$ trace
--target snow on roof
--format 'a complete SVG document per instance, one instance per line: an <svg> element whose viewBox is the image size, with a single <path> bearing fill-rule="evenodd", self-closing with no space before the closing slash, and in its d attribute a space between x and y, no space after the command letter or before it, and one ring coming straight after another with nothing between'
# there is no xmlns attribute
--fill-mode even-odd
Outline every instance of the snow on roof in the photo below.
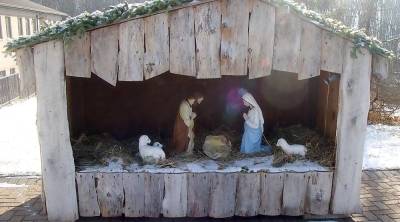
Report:
<svg viewBox="0 0 400 222"><path fill-rule="evenodd" d="M0 0L0 7L5 7L23 10L26 10L38 12L49 14L57 15L65 17L69 15L67 14L56 10L33 2L28 0Z"/></svg>

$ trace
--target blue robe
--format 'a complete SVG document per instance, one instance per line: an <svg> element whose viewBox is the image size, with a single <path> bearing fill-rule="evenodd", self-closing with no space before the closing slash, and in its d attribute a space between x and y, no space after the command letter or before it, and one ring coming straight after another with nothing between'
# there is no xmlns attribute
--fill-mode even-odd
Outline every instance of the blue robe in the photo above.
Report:
<svg viewBox="0 0 400 222"><path fill-rule="evenodd" d="M253 153L260 152L264 152L264 151L269 153L272 151L271 147L267 146L261 145L263 133L263 126L259 126L258 128L254 128L250 127L245 121L244 126L244 132L242 138L240 152L248 154Z"/></svg>

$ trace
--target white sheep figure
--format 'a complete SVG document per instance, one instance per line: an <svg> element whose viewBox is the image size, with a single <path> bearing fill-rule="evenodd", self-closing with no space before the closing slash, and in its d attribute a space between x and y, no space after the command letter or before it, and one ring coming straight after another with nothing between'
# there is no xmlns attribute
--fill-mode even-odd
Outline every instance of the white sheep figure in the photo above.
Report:
<svg viewBox="0 0 400 222"><path fill-rule="evenodd" d="M152 164L157 163L158 163L166 158L165 153L162 148L164 146L156 141L153 145L154 146L149 145L151 142L150 138L146 135L142 135L139 139L139 152L142 159L144 163Z"/></svg>
<svg viewBox="0 0 400 222"><path fill-rule="evenodd" d="M299 155L303 157L305 157L307 150L307 148L303 145L295 144L291 144L293 145L288 144L286 140L282 138L280 138L277 143L276 145L282 148L282 149L286 154L293 155Z"/></svg>

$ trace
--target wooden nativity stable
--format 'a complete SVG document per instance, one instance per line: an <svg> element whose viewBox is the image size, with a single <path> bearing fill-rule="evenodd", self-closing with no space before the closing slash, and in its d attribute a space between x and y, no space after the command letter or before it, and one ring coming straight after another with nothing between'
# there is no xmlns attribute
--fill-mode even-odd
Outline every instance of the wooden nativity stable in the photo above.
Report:
<svg viewBox="0 0 400 222"><path fill-rule="evenodd" d="M355 57L353 40L341 37L330 30L286 7L262 0L203 0L184 4L173 8L91 29L67 42L54 40L19 49L16 53L21 73L34 71L37 79L38 125L42 161L43 193L49 221L75 221L79 216L128 217L205 217L222 218L234 216L277 215L349 215L360 211L359 199L364 139L367 123L371 74L383 76L387 74L387 58L360 47ZM320 172L215 172L195 173L191 172L173 173L131 172L94 173L76 172L70 140L71 135L84 131L111 132L122 137L129 133L140 133L141 129L163 127L173 121L180 99L176 95L201 87L209 104L205 116L216 118L208 122L222 121L214 107L221 103L217 95L226 93L231 86L245 87L253 93L263 108L267 125L271 126L278 122L312 124L326 136L336 140L336 166L331 170ZM144 120L152 116L157 124Z"/></svg>

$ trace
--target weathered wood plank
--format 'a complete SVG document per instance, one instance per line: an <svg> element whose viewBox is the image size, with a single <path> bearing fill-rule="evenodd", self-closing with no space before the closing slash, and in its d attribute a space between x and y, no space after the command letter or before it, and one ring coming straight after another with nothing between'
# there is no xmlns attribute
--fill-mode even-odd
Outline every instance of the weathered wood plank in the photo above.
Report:
<svg viewBox="0 0 400 222"><path fill-rule="evenodd" d="M157 76L169 70L169 44L168 21L168 14L163 13L144 18L145 34L145 45L144 68L144 73L145 79L149 79L153 77Z"/></svg>
<svg viewBox="0 0 400 222"><path fill-rule="evenodd" d="M274 44L273 65L273 69L276 70L289 72L298 73L299 69L299 62L298 64L299 57L301 38L301 23L300 19L292 14L288 8L281 7L283 8L276 8L275 19L275 35Z"/></svg>
<svg viewBox="0 0 400 222"><path fill-rule="evenodd" d="M222 18L221 23L222 27L221 36L221 75L247 75L248 34L248 26L249 12L248 1L238 0L221 0L221 10Z"/></svg>
<svg viewBox="0 0 400 222"><path fill-rule="evenodd" d="M194 8L195 28L196 50L196 68L197 78L201 79L214 78L220 78L221 74L220 69L220 56L221 34L221 10L220 1L216 1L205 4L199 5Z"/></svg>
<svg viewBox="0 0 400 222"><path fill-rule="evenodd" d="M187 213L188 199L187 184L188 186L187 179L187 175L184 173L180 174L164 174L165 194L164 199L162 205L162 212L164 217L185 217Z"/></svg>
<svg viewBox="0 0 400 222"><path fill-rule="evenodd" d="M170 72L176 74L191 76L196 76L195 61L195 37L193 8L191 7L181 9L170 12L169 16L170 28Z"/></svg>
<svg viewBox="0 0 400 222"><path fill-rule="evenodd" d="M69 76L88 78L92 77L91 76L91 57L90 46L91 48L90 39L90 33L86 33L81 36L77 36L73 37L71 41L64 43L65 53L65 63L66 75Z"/></svg>
<svg viewBox="0 0 400 222"><path fill-rule="evenodd" d="M340 82L339 101L339 107L337 136L336 171L334 177L333 196L331 206L331 210L333 214L348 214L356 213L361 211L359 195L360 195L361 177L362 170L363 152L367 123L367 118L369 109L370 93L371 56L368 50L362 49L361 53L357 53L357 58L352 58L352 51L353 43L346 41L345 48L343 71Z"/></svg>
<svg viewBox="0 0 400 222"><path fill-rule="evenodd" d="M33 58L34 60L33 52L32 48L29 47L27 48L20 49L16 51L16 61L19 71L19 94L20 98L26 98L35 93L36 89L36 82L34 70L34 63Z"/></svg>
<svg viewBox="0 0 400 222"><path fill-rule="evenodd" d="M299 68L298 79L301 80L311 78L320 75L321 59L321 50L322 30L318 27L308 21L302 21L301 43L300 47L299 64Z"/></svg>
<svg viewBox="0 0 400 222"><path fill-rule="evenodd" d="M208 217L211 184L213 173L188 173L187 176L188 184L188 188L187 215L189 217Z"/></svg>
<svg viewBox="0 0 400 222"><path fill-rule="evenodd" d="M125 199L124 213L125 217L143 217L145 212L145 173L123 173L123 184Z"/></svg>
<svg viewBox="0 0 400 222"><path fill-rule="evenodd" d="M118 58L119 66L118 81L142 81L144 77L143 78L144 58L144 28L143 19L137 19L120 24L119 29L119 43L120 49Z"/></svg>
<svg viewBox="0 0 400 222"><path fill-rule="evenodd" d="M266 76L271 74L272 66L273 52L274 44L275 22L275 9L274 7L259 0L252 0L251 2L249 26L249 43L248 60L249 78L252 79Z"/></svg>
<svg viewBox="0 0 400 222"><path fill-rule="evenodd" d="M284 173L261 173L260 178L260 187L261 185L260 197L261 201L260 202L259 214L265 215L272 216L280 215L282 211L282 200L284 181Z"/></svg>
<svg viewBox="0 0 400 222"><path fill-rule="evenodd" d="M78 209L75 182L75 168L70 141L69 128L67 116L67 111L66 90L64 72L64 60L63 43L60 41L52 41L34 46L34 65L37 82L37 100L38 104L37 111L37 120L38 132L41 150L42 175L45 195L46 199L47 213L49 221L73 221L78 219Z"/></svg>
<svg viewBox="0 0 400 222"><path fill-rule="evenodd" d="M122 173L97 173L97 193L100 210L102 217L113 217L122 216L123 212L124 195L123 186L123 180Z"/></svg>
<svg viewBox="0 0 400 222"><path fill-rule="evenodd" d="M145 176L145 217L159 217L161 212L162 212L162 204L164 193L164 175L162 174L158 174L146 173Z"/></svg>
<svg viewBox="0 0 400 222"><path fill-rule="evenodd" d="M119 25L114 25L103 28L95 30L91 32L91 68L92 72L110 84L116 87L118 68L118 47L119 29Z"/></svg>
<svg viewBox="0 0 400 222"><path fill-rule="evenodd" d="M337 73L342 73L343 57L343 50L344 40L336 34L335 34L326 30L322 31L322 37L321 60L321 70Z"/></svg>
<svg viewBox="0 0 400 222"><path fill-rule="evenodd" d="M374 54L372 57L372 74L376 75L380 78L378 79L386 79L388 76L388 70L389 66L388 62L389 62L387 58L383 57L384 56Z"/></svg>
<svg viewBox="0 0 400 222"><path fill-rule="evenodd" d="M240 216L255 216L258 214L260 203L260 173L239 173L238 176L238 183L236 191L236 200L235 215Z"/></svg>
<svg viewBox="0 0 400 222"><path fill-rule="evenodd" d="M210 194L209 216L215 218L223 218L230 217L234 216L235 210L235 198L236 194L237 174L235 173L215 173L212 178L212 184Z"/></svg>
<svg viewBox="0 0 400 222"><path fill-rule="evenodd" d="M77 173L76 175L77 189L79 204L79 215L83 217L89 217L100 216L100 211L97 199L96 185L95 180L95 173Z"/></svg>
<svg viewBox="0 0 400 222"><path fill-rule="evenodd" d="M331 195L332 186L333 174L332 172L314 172L309 174L309 178L307 186L307 190L305 206L305 212L309 214L320 215L329 215L329 210Z"/></svg>
<svg viewBox="0 0 400 222"><path fill-rule="evenodd" d="M308 177L307 173L285 173L284 183L283 196L282 209L284 215L293 216L298 216L304 214L304 208L306 192Z"/></svg>

